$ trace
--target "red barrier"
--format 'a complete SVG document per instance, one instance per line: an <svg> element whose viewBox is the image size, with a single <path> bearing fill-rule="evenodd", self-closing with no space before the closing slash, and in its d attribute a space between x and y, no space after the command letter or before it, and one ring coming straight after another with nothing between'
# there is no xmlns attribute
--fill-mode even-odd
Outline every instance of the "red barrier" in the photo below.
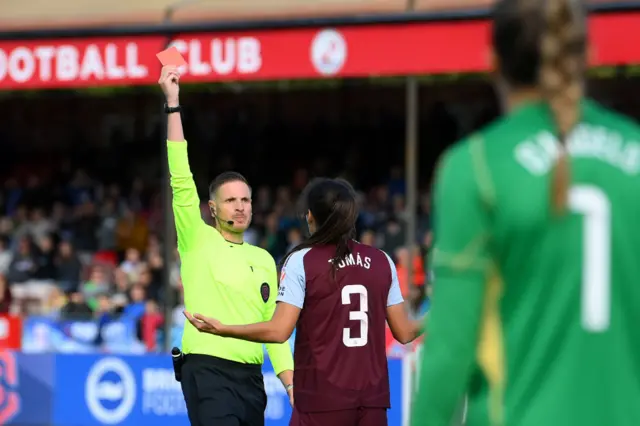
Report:
<svg viewBox="0 0 640 426"><path fill-rule="evenodd" d="M486 21L458 21L454 22L432 22L385 25L381 24L342 27L335 29L314 28L191 34L178 36L174 43L190 63L184 71L184 82L244 81L336 77L358 77L489 71L490 67L490 24ZM154 84L158 78L160 65L154 55L165 47L165 38L161 36L141 36L106 39L73 39L0 42L0 90L42 88L135 85ZM604 66L640 63L640 12L598 14L591 18L590 31L592 42L592 66Z"/></svg>
<svg viewBox="0 0 640 426"><path fill-rule="evenodd" d="M0 350L12 349L21 350L22 321L20 317L9 315L2 315L0 318Z"/></svg>

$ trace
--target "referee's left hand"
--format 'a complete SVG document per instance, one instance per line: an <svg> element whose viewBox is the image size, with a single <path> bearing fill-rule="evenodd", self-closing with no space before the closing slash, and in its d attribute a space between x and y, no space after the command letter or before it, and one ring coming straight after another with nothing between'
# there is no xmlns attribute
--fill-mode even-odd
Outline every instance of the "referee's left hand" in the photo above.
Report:
<svg viewBox="0 0 640 426"><path fill-rule="evenodd" d="M208 317L198 314L190 314L186 309L183 313L189 322L197 329L201 332L219 335L222 331L223 326L221 322L213 318Z"/></svg>

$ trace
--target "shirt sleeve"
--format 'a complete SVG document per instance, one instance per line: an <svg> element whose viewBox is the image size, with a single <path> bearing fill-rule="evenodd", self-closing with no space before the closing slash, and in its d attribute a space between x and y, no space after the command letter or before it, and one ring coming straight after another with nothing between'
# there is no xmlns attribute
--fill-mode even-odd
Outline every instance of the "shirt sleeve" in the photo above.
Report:
<svg viewBox="0 0 640 426"><path fill-rule="evenodd" d="M399 283L397 271L396 267L393 261L389 255L385 253L390 266L391 274L391 281L390 288L387 301L387 307L399 304L404 302Z"/></svg>
<svg viewBox="0 0 640 426"><path fill-rule="evenodd" d="M274 343L265 345L276 375L278 375L284 371L289 370L294 370L293 357L289 342L282 343ZM264 315L264 321L270 321L275 311L276 303L276 296L271 296L265 306ZM278 284L276 264L269 254L270 270L269 271L269 284L272 288L276 288Z"/></svg>
<svg viewBox="0 0 640 426"><path fill-rule="evenodd" d="M304 256L308 250L301 250L291 255L282 269L277 301L287 303L302 309L304 304L306 287L306 279L303 260Z"/></svg>
<svg viewBox="0 0 640 426"><path fill-rule="evenodd" d="M171 186L173 198L172 205L174 214L176 230L178 242L178 247L181 252L187 252L195 247L199 243L202 233L198 231L205 225L200 212L200 201L190 168L187 151L187 143L167 141L167 147Z"/></svg>
<svg viewBox="0 0 640 426"><path fill-rule="evenodd" d="M435 240L434 252L431 258L434 277L433 298L426 327L426 339L419 368L418 385L413 405L411 426L423 425L427 418L430 425L450 425L456 409L463 397L476 366L476 358L489 264L488 231L488 216L474 172L477 159L472 157L468 144L462 144L447 153L437 175L434 200L435 218L434 236Z"/></svg>

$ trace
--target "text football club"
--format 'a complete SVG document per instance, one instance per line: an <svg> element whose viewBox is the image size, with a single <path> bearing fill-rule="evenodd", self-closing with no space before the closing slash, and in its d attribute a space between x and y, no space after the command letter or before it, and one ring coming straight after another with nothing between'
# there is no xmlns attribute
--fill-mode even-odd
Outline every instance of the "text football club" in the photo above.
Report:
<svg viewBox="0 0 640 426"><path fill-rule="evenodd" d="M378 24L346 26L335 28L303 28L178 34L172 43L188 62L181 70L185 82L250 81L339 77L368 77L470 72L486 72L490 70L489 22L483 19L451 22L417 22L390 25ZM155 54L167 47L165 35L101 38L0 41L0 90L20 89L132 85L155 84L160 67ZM640 12L595 14L591 19L590 30L593 45L592 66L615 66L640 62L640 32L635 31ZM620 34L625 34L625 43L620 43ZM422 54L414 55L418 46ZM451 36L454 25L456 37Z"/></svg>

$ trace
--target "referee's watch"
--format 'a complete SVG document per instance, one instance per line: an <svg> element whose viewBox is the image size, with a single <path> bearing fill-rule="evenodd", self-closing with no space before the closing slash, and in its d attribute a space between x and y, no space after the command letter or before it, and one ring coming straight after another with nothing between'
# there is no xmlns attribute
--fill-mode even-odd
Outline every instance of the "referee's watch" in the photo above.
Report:
<svg viewBox="0 0 640 426"><path fill-rule="evenodd" d="M164 105L164 110L165 114L170 114L183 111L182 110L182 107L179 105L174 107L170 107L166 102Z"/></svg>

